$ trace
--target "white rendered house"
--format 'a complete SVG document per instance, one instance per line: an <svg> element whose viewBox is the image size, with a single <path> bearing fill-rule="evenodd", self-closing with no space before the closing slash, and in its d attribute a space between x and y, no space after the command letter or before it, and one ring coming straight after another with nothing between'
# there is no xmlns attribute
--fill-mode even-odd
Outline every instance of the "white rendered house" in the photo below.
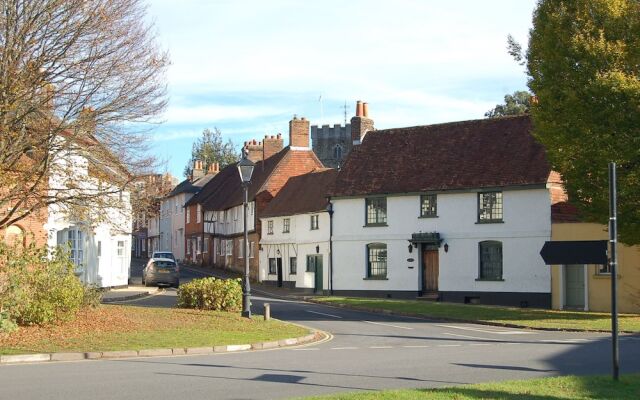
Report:
<svg viewBox="0 0 640 400"><path fill-rule="evenodd" d="M330 217L326 195L328 187L334 182L338 170L330 169L319 169L307 174L290 178L278 194L269 204L260 218L262 230L259 255L259 280L282 287L301 288L316 292L325 292L329 290L331 278L330 240Z"/></svg>
<svg viewBox="0 0 640 400"><path fill-rule="evenodd" d="M76 274L84 283L105 287L127 286L130 277L132 214L129 192L120 190L113 184L97 177L91 171L96 168L103 168L102 176L114 176L127 173L123 170L96 160L87 149L79 148L55 159L56 167L51 169L56 172L49 177L49 189L53 196L56 191L94 191L109 192L103 206L92 215L86 218L73 217L74 213L72 209L56 204L48 206L48 219L44 226L48 236L47 244L51 248L61 245L69 246L70 256L76 267ZM75 189L68 189L70 181Z"/></svg>
<svg viewBox="0 0 640 400"><path fill-rule="evenodd" d="M331 192L333 214L333 294L413 298L422 296L443 301L540 307L549 308L551 304L550 272L538 253L551 234L550 209L554 187L549 180L551 173L544 150L530 135L531 124L528 116L521 116L367 132L343 167Z"/></svg>

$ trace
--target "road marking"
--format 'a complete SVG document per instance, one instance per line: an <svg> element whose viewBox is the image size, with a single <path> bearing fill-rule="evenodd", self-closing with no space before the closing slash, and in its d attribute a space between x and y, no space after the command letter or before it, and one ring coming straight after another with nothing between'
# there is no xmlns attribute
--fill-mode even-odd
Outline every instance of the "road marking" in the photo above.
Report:
<svg viewBox="0 0 640 400"><path fill-rule="evenodd" d="M299 349L291 349L294 351L316 351L321 349L318 348L303 348Z"/></svg>
<svg viewBox="0 0 640 400"><path fill-rule="evenodd" d="M457 334L449 333L442 333L445 335L467 338L484 340L487 341L498 341L500 340L487 338L473 336Z"/></svg>
<svg viewBox="0 0 640 400"><path fill-rule="evenodd" d="M333 347L335 348L331 348L331 350L349 350L358 349L358 347Z"/></svg>
<svg viewBox="0 0 640 400"><path fill-rule="evenodd" d="M378 325L387 326L402 329L411 330L414 328L401 326L391 324L376 322L364 320L362 322Z"/></svg>
<svg viewBox="0 0 640 400"><path fill-rule="evenodd" d="M317 314L326 316L335 318L342 319L343 317L331 314L330 314L319 312L308 310L306 310L307 312Z"/></svg>
<svg viewBox="0 0 640 400"><path fill-rule="evenodd" d="M503 331L484 329L475 328L467 327L456 326L440 324L436 324L436 326L448 328L464 330L480 332L494 334L504 334L502 335L511 334L533 334L536 332L514 331Z"/></svg>
<svg viewBox="0 0 640 400"><path fill-rule="evenodd" d="M368 348L373 349L390 349L394 347L390 346L371 346Z"/></svg>
<svg viewBox="0 0 640 400"><path fill-rule="evenodd" d="M428 345L404 345L403 348L426 348L431 347Z"/></svg>
<svg viewBox="0 0 640 400"><path fill-rule="evenodd" d="M556 339L554 340L539 340L539 342L549 343L562 344L575 344L580 343L584 340L580 339Z"/></svg>
<svg viewBox="0 0 640 400"><path fill-rule="evenodd" d="M444 345L437 345L437 347L459 347L462 345L458 344L448 344Z"/></svg>
<svg viewBox="0 0 640 400"><path fill-rule="evenodd" d="M469 346L491 346L491 344L485 343L478 343L474 344L469 344Z"/></svg>

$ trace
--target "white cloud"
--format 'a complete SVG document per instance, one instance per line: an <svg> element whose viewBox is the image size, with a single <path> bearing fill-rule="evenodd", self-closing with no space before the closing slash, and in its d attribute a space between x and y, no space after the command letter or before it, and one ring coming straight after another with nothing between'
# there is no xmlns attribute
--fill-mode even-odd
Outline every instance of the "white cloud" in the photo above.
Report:
<svg viewBox="0 0 640 400"><path fill-rule="evenodd" d="M170 106L163 117L169 122L173 124L190 123L217 123L238 120L244 121L269 116L277 115L281 113L277 108L269 106L236 106L212 104L205 104L196 106Z"/></svg>

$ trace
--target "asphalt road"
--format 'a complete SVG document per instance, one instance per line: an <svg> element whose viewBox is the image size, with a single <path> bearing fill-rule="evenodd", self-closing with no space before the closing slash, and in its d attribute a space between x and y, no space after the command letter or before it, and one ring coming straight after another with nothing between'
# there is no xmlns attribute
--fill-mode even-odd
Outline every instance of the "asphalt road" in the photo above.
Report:
<svg viewBox="0 0 640 400"><path fill-rule="evenodd" d="M145 358L122 360L1 366L0 371L0 399L272 399L350 391L416 387L434 387L495 380L518 379L566 374L607 374L610 370L610 341L607 335L590 333L543 332L387 316L335 308L316 304L255 297L253 303L254 311L261 311L264 301L270 302L273 317L302 324L329 332L334 336L326 342L296 348L199 356ZM640 371L640 336L622 336L620 353L623 373ZM129 303L144 306L171 306L175 301L175 290L169 288L165 293Z"/></svg>

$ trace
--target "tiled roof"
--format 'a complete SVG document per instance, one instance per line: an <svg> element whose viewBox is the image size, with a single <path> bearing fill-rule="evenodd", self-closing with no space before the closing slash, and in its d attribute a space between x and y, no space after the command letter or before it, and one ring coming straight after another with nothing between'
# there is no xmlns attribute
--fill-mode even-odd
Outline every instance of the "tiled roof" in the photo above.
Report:
<svg viewBox="0 0 640 400"><path fill-rule="evenodd" d="M339 171L335 169L318 169L310 173L290 178L262 213L261 217L271 217L287 215L292 215L325 210L327 205L327 190L333 183Z"/></svg>
<svg viewBox="0 0 640 400"><path fill-rule="evenodd" d="M330 191L331 196L361 196L371 194L411 193L435 190L447 190L498 187L521 185L545 184L550 172L544 149L531 135L531 122L529 116L518 116L491 119L487 119L374 131L367 133L361 145L354 147Z"/></svg>
<svg viewBox="0 0 640 400"><path fill-rule="evenodd" d="M171 197L183 193L198 193L215 175L206 175L192 182L187 179L179 183L166 197Z"/></svg>
<svg viewBox="0 0 640 400"><path fill-rule="evenodd" d="M249 188L249 201L253 200L257 194L267 191L275 195L286 182L290 176L307 172L322 165L315 155L311 150L292 150L288 146L271 157L256 163ZM243 203L243 190L236 164L232 164L224 169L194 197L186 205L201 203L206 210L224 210L239 205Z"/></svg>
<svg viewBox="0 0 640 400"><path fill-rule="evenodd" d="M551 205L551 216L552 222L559 223L576 222L580 222L579 213L575 206L567 202L561 202Z"/></svg>

